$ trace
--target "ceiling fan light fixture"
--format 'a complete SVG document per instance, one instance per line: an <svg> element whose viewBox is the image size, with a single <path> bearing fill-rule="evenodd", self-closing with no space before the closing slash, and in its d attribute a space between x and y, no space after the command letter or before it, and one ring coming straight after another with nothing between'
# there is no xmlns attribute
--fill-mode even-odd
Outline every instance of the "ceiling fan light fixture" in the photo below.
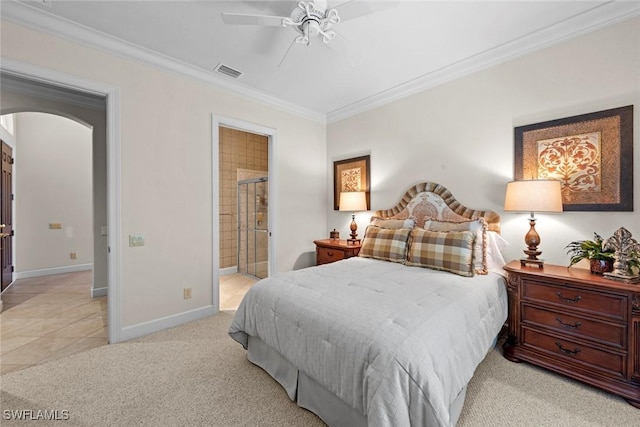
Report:
<svg viewBox="0 0 640 427"><path fill-rule="evenodd" d="M290 16L282 19L282 27L292 27L302 34L295 39L295 42L308 45L311 37L321 35L323 43L327 44L334 38L335 32L329 31L332 26L340 22L340 18L336 9L326 9L326 1L317 0L315 1L300 1L295 9L292 11Z"/></svg>

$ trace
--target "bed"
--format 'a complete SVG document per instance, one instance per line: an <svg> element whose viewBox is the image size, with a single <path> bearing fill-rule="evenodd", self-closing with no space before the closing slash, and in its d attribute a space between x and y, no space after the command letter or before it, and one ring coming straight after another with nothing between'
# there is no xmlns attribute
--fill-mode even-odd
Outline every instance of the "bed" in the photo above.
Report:
<svg viewBox="0 0 640 427"><path fill-rule="evenodd" d="M411 187L394 208L376 212L365 232L359 256L332 263L274 275L255 284L245 296L234 316L229 331L230 336L246 348L248 359L269 373L298 405L314 412L330 426L455 426L464 403L466 387L477 367L492 347L507 317L507 296L500 252L506 242L499 237L500 218L494 211L469 209L459 203L447 189L439 184L426 182Z"/></svg>

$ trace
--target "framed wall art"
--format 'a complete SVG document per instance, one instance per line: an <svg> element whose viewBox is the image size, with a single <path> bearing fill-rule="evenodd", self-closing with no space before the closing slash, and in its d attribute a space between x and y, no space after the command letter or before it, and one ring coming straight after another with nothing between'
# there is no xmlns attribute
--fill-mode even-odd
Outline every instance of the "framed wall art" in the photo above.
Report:
<svg viewBox="0 0 640 427"><path fill-rule="evenodd" d="M633 211L633 105L523 126L515 128L515 144L514 179L519 180L542 179L555 179L562 182L562 196L565 211Z"/></svg>
<svg viewBox="0 0 640 427"><path fill-rule="evenodd" d="M341 192L354 191L366 191L367 210L370 210L370 155L359 157L336 161L334 161L334 210L339 210L339 201Z"/></svg>

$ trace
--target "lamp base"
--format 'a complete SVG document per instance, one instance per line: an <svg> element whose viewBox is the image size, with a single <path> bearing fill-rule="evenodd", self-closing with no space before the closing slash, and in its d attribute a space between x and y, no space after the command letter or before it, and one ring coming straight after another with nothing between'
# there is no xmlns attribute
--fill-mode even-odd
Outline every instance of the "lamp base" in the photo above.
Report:
<svg viewBox="0 0 640 427"><path fill-rule="evenodd" d="M535 219L532 211L531 218L529 218L530 229L525 237L525 243L528 247L523 251L527 256L527 258L521 258L520 260L521 266L525 266L526 264L530 264L537 265L541 269L543 268L544 260L537 258L542 252L538 250L538 246L540 243L540 238L538 234L535 229Z"/></svg>
<svg viewBox="0 0 640 427"><path fill-rule="evenodd" d="M542 269L544 264L544 260L540 259L533 260L526 258L521 258L520 261L521 266L526 266L527 264L536 265L538 266L538 268Z"/></svg>
<svg viewBox="0 0 640 427"><path fill-rule="evenodd" d="M350 238L346 240L348 245L353 245L360 244L361 240L361 239L354 238Z"/></svg>

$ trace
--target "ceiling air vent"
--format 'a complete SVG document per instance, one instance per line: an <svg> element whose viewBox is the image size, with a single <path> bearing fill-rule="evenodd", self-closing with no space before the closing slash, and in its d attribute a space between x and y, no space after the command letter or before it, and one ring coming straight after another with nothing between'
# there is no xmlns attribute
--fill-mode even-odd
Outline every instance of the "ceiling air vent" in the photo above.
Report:
<svg viewBox="0 0 640 427"><path fill-rule="evenodd" d="M216 72L226 75L235 79L239 78L243 73L222 64L218 64L215 69Z"/></svg>

